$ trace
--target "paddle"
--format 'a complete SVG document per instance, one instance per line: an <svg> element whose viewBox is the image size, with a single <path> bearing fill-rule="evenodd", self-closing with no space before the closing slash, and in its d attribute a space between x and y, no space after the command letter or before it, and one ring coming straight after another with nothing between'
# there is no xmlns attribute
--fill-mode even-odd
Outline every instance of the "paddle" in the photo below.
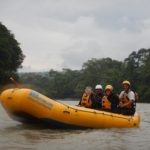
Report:
<svg viewBox="0 0 150 150"><path fill-rule="evenodd" d="M15 86L16 88L20 88L22 86L12 77L10 77L10 79Z"/></svg>

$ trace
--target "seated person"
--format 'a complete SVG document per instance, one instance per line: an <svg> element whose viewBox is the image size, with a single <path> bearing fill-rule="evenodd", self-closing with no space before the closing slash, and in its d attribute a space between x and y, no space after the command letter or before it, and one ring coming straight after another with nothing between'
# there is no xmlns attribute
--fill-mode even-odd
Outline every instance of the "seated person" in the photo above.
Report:
<svg viewBox="0 0 150 150"><path fill-rule="evenodd" d="M134 115L135 111L136 104L134 103L136 103L135 100L135 96L134 92L130 89L130 82L126 80L127 81L123 81L122 86L123 84L123 89L124 89L120 94L119 96L120 102L118 106L119 111L121 114L128 115Z"/></svg>
<svg viewBox="0 0 150 150"><path fill-rule="evenodd" d="M94 98L92 104L92 108L97 109L101 109L102 107L102 99L104 95L103 96L102 86L99 84L95 86L95 91Z"/></svg>
<svg viewBox="0 0 150 150"><path fill-rule="evenodd" d="M119 101L119 99L117 95L113 93L113 89L112 85L107 85L105 88L105 94L103 98L102 99L102 110L111 112L116 113L118 112L118 108L117 108Z"/></svg>
<svg viewBox="0 0 150 150"><path fill-rule="evenodd" d="M94 98L94 94L91 87L89 86L88 85L85 89L81 99L79 103L79 106L83 106L87 108L92 108L92 102Z"/></svg>

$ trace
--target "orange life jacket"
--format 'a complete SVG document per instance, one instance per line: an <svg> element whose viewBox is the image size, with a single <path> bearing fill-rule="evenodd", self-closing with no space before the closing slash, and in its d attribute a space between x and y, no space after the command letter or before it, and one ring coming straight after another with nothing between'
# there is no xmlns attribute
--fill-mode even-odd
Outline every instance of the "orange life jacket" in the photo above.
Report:
<svg viewBox="0 0 150 150"><path fill-rule="evenodd" d="M111 102L109 101L107 96L104 96L102 99L102 109L105 109L110 110L111 108Z"/></svg>
<svg viewBox="0 0 150 150"><path fill-rule="evenodd" d="M81 100L81 105L88 108L91 107L92 103L91 98L90 97L92 96L85 94L87 93L84 93Z"/></svg>
<svg viewBox="0 0 150 150"><path fill-rule="evenodd" d="M127 103L130 101L127 95L123 94L123 95L120 99L120 103L126 104ZM126 107L123 108L129 108L129 109L133 107L133 106L132 102L129 106L128 104Z"/></svg>

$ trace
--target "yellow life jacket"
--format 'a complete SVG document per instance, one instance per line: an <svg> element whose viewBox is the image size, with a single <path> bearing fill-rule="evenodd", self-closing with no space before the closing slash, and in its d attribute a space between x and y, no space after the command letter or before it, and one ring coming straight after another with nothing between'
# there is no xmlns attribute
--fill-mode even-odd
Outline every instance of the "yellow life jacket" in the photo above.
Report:
<svg viewBox="0 0 150 150"><path fill-rule="evenodd" d="M102 99L102 109L105 109L110 110L111 108L111 102L109 101L107 96L104 96Z"/></svg>
<svg viewBox="0 0 150 150"><path fill-rule="evenodd" d="M125 95L123 93L123 95L120 99L120 103L125 104L129 102L129 98ZM129 104L131 105L128 105L124 108L130 108L128 109L132 108L133 104Z"/></svg>
<svg viewBox="0 0 150 150"><path fill-rule="evenodd" d="M88 108L91 107L92 103L91 98L90 100L90 95L88 95L85 93L84 93L81 100L81 105Z"/></svg>

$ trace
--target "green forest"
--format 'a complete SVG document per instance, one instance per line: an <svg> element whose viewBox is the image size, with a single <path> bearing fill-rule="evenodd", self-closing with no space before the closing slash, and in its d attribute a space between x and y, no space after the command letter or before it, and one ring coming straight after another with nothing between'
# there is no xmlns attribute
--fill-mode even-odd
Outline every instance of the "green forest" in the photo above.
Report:
<svg viewBox="0 0 150 150"><path fill-rule="evenodd" d="M64 69L61 71L51 70L45 73L26 73L20 74L20 82L29 87L37 90L50 97L55 98L79 98L82 94L83 91L86 86L92 86L94 90L95 84L102 84L104 88L105 84L112 84L116 93L120 93L122 89L122 84L121 84L123 80L128 80L131 82L132 88L135 91L139 94L141 102L150 102L150 89L149 85L150 81L150 49L141 49L137 52L133 52L123 61L112 60L111 58L104 58L96 59L94 58L84 63L81 70Z"/></svg>
<svg viewBox="0 0 150 150"><path fill-rule="evenodd" d="M68 68L65 68L61 71L51 69L47 72L42 72L36 73L38 72L28 73L18 73L16 69L20 68L25 56L24 56L19 44L15 39L13 34L0 22L0 84L2 88L10 83L10 77L14 78L19 82L20 86L25 87L31 88L38 91L47 96L53 98L79 98L82 94L83 91L86 86L92 86L94 90L95 84L101 84L104 88L106 84L112 84L116 93L120 93L122 89L122 84L121 84L123 80L128 80L131 82L131 86L132 90L137 92L140 97L140 102L150 102L150 49L142 48L137 51L133 51L129 56L122 61L114 60L110 58L93 58L85 62L82 66L82 70L72 70Z"/></svg>

